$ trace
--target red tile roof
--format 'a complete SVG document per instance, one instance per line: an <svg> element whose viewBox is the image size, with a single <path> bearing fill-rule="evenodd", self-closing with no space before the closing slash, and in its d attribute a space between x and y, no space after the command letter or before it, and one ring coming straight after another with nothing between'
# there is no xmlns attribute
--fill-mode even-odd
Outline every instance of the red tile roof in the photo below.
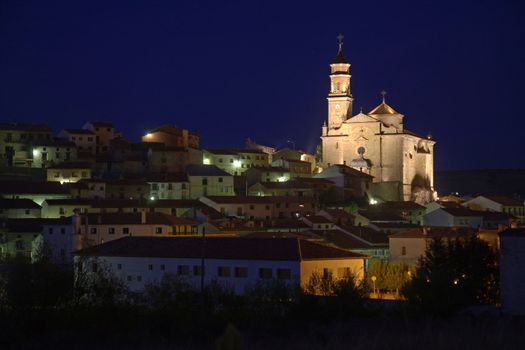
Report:
<svg viewBox="0 0 525 350"><path fill-rule="evenodd" d="M472 228L468 227L420 227L392 234L387 237L392 238L454 238L471 236L477 234L477 229Z"/></svg>
<svg viewBox="0 0 525 350"><path fill-rule="evenodd" d="M336 248L331 247L296 238L282 238L278 239L252 238L208 237L205 240L204 258L209 259L248 260L283 261L319 260L328 259L364 259L363 255ZM76 252L77 255L105 256L138 257L185 258L202 258L203 239L199 237L126 237Z"/></svg>
<svg viewBox="0 0 525 350"><path fill-rule="evenodd" d="M504 206L524 206L524 202L523 201L519 201L510 197L504 196L488 195L484 195L482 196Z"/></svg>

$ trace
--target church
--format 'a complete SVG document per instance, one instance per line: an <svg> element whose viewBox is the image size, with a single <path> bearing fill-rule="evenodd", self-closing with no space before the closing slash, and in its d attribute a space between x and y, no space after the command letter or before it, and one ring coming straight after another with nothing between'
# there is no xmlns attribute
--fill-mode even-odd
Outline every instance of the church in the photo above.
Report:
<svg viewBox="0 0 525 350"><path fill-rule="evenodd" d="M342 36L339 36L338 54L330 65L330 90L328 96L328 120L322 127L322 157L324 167L336 164L343 164L371 175L375 177L368 196L378 200L394 200L415 201L424 205L435 197L433 175L434 141L430 135L426 137L418 135L406 129L404 125L404 116L386 103L384 90L381 103L366 114L362 110L354 116L352 112L353 98L351 92L350 64L344 56L343 49Z"/></svg>

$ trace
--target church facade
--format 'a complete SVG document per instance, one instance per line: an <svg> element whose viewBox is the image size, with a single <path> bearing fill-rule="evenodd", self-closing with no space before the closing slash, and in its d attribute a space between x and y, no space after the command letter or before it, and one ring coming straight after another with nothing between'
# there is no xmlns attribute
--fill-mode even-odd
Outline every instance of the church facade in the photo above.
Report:
<svg viewBox="0 0 525 350"><path fill-rule="evenodd" d="M344 164L371 175L375 177L369 195L382 200L412 200L422 204L432 200L434 196L433 162L435 142L430 135L426 137L417 135L404 127L404 115L398 112L386 103L384 91L382 102L367 114L362 111L355 115L352 114L353 99L350 88L350 65L343 53L343 45L340 38L338 54L330 66L330 90L328 96L328 119L322 127L322 153L323 165Z"/></svg>

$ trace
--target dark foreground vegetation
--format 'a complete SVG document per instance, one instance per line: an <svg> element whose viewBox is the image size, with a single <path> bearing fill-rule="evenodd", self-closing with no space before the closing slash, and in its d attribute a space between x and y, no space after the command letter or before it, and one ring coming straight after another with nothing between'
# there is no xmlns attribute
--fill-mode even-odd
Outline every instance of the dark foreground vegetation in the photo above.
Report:
<svg viewBox="0 0 525 350"><path fill-rule="evenodd" d="M212 284L197 292L176 276L168 274L158 284L148 285L144 293L132 293L119 281L102 269L89 279L82 277L74 279L72 273L45 260L31 264L19 261L4 261L1 271L0 348L111 349L395 349L472 349L520 349L525 338L525 319L501 317L496 306L498 296L496 255L481 240L433 241L417 268L409 273L401 267L384 265L374 267L378 289L395 290L406 300L388 301L368 299L370 275L360 284L351 277L340 281L314 275L304 290L290 287L276 281L254 285L242 296L236 296L218 284Z"/></svg>

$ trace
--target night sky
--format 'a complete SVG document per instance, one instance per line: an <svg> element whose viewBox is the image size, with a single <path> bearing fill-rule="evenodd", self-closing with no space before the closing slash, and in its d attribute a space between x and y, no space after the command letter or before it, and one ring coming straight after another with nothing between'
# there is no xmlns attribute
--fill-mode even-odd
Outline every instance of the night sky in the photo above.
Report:
<svg viewBox="0 0 525 350"><path fill-rule="evenodd" d="M200 132L202 147L242 147L247 136L261 143L284 148L290 139L300 148L312 151L320 140L321 126L326 118L329 64L337 53L337 33L343 32L345 54L351 64L354 113L361 107L368 112L380 102L380 90L387 90L387 103L405 115L406 129L425 135L430 131L437 141L435 161L436 169L523 168L525 164L524 53L524 6L522 1L315 1L239 1L143 1L0 1L0 121L47 122L56 132L65 127L81 127L87 120L109 120L130 139L136 141L151 128L169 123Z"/></svg>

